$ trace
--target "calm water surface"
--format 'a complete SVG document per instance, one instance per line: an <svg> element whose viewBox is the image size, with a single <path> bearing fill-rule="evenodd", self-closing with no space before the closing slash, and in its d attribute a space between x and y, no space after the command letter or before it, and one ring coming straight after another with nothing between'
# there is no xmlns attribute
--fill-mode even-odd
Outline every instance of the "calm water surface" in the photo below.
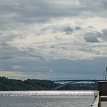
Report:
<svg viewBox="0 0 107 107"><path fill-rule="evenodd" d="M30 91L29 93L25 92L20 92L24 94L17 94L13 92L13 94L11 91L11 94L4 92L0 92L0 107L91 107L92 104L94 100L94 97L92 93L92 95L88 95L88 94L83 95L83 92L82 95L79 93L74 94L74 92L72 92L72 96L70 93L70 95L68 94L69 92L66 94L66 93L61 94L61 93L59 90L57 94L54 94L54 92L52 92L53 94L51 95L48 93L44 95L45 91L43 94L43 92L39 93L39 95L35 92L32 93L34 94L30 94Z"/></svg>

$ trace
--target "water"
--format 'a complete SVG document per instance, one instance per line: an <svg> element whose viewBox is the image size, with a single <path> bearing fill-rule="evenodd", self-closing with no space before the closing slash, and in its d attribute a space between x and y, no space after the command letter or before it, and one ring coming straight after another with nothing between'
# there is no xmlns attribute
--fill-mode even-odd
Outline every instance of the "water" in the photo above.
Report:
<svg viewBox="0 0 107 107"><path fill-rule="evenodd" d="M0 107L91 107L91 106L94 101L94 92L88 91L89 92L83 91L20 91L22 92L17 91L13 92L12 91L8 92L0 92Z"/></svg>

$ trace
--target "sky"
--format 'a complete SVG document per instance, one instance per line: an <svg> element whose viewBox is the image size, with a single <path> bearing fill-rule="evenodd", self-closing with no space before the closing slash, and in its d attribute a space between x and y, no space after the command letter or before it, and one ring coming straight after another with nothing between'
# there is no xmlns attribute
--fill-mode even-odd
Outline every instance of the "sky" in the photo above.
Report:
<svg viewBox="0 0 107 107"><path fill-rule="evenodd" d="M103 79L103 73L107 65L107 0L94 0L96 1L90 0L0 0L0 75L5 76L9 78L22 79L32 78L37 79L63 80L70 79Z"/></svg>

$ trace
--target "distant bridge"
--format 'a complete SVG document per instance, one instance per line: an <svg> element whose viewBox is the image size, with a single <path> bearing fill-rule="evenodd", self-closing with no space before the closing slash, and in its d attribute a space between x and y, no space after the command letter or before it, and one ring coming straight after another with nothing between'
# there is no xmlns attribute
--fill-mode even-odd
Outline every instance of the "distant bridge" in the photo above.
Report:
<svg viewBox="0 0 107 107"><path fill-rule="evenodd" d="M67 85L73 83L71 82L67 82L69 83L62 84L54 88L54 90L57 90Z"/></svg>
<svg viewBox="0 0 107 107"><path fill-rule="evenodd" d="M83 80L80 79L78 80L54 80L54 82L96 82L103 81L107 81L107 80L97 80L85 79L81 79Z"/></svg>
<svg viewBox="0 0 107 107"><path fill-rule="evenodd" d="M69 84L83 83L98 83L100 81L107 81L105 80L93 80L86 79L82 80L54 80L55 83L59 83L61 84L53 89L53 90L57 90L62 88Z"/></svg>

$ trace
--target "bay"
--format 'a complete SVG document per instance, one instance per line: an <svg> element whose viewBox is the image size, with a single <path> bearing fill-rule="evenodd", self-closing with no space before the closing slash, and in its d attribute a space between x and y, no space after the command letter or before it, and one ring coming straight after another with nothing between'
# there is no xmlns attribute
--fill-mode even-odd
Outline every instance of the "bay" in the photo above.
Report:
<svg viewBox="0 0 107 107"><path fill-rule="evenodd" d="M26 92L28 91L18 92L14 92L10 91L12 92L0 92L0 107L91 107L92 103L93 105L94 99L94 92L91 93L83 91L79 92L81 91L73 91L75 92L71 91L30 91ZM37 94L38 93L40 94Z"/></svg>

